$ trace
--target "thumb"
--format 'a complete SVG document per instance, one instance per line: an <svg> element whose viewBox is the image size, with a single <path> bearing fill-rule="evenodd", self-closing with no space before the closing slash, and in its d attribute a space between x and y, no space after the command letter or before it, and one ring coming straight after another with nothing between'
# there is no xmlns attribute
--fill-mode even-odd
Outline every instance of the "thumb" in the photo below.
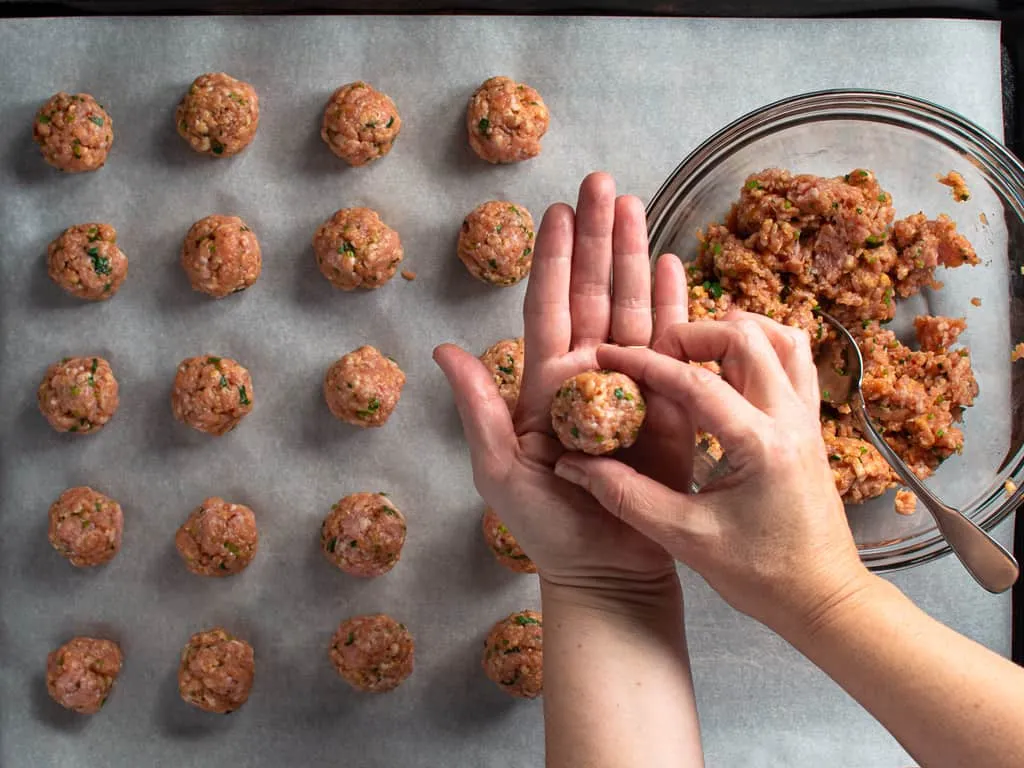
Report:
<svg viewBox="0 0 1024 768"><path fill-rule="evenodd" d="M434 350L433 358L445 375L452 390L455 402L470 450L474 474L477 480L500 481L512 467L512 453L517 442L511 417L507 407L486 367L475 357L455 345L443 343Z"/></svg>
<svg viewBox="0 0 1024 768"><path fill-rule="evenodd" d="M672 490L617 460L573 454L563 454L553 469L558 476L585 489L608 511L673 554L679 549L679 540L683 521L692 502L688 497Z"/></svg>

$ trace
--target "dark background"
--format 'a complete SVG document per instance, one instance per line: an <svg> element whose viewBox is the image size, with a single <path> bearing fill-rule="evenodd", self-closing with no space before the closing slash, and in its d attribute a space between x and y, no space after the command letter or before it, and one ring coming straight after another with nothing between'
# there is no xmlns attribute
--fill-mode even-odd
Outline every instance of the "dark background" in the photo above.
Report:
<svg viewBox="0 0 1024 768"><path fill-rule="evenodd" d="M136 0L68 0L59 3L36 0L0 0L0 17L90 15L135 15L261 13L321 14L326 13L459 13L705 16L788 17L900 16L998 19L1002 22L1004 119L1005 141L1018 158L1024 158L1024 98L1018 98L1018 83L1024 83L1024 0L814 0L586 0L378 0L372 3L365 0L213 0L159 0L153 3ZM1019 582L1013 594L1013 659L1024 666L1024 586ZM1014 548L1018 560L1024 561L1024 515L1017 515Z"/></svg>

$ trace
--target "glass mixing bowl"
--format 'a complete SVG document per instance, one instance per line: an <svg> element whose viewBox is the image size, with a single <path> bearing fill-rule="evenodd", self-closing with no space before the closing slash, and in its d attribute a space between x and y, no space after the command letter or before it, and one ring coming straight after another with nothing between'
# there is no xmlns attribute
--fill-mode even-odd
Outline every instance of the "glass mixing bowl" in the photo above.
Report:
<svg viewBox="0 0 1024 768"><path fill-rule="evenodd" d="M943 463L927 485L946 502L958 507L984 529L990 529L1014 510L1024 494L1024 435L1024 362L1011 364L1010 349L1024 338L1024 168L998 141L968 120L937 105L897 93L840 90L809 93L770 104L735 121L707 140L684 160L656 194L647 209L652 254L675 253L686 262L696 257L698 230L724 218L749 174L773 166L796 172L837 177L859 167L872 169L894 200L897 219L923 210L930 219L945 212L974 245L982 262L978 266L936 271L944 287L901 301L892 326L905 342L913 338L912 317L928 313L968 318L961 343L970 348L980 391L975 404L964 415L965 450ZM846 509L863 562L874 571L887 571L919 564L950 552L921 503L912 516L895 513L892 493ZM950 190L936 179L952 169L962 173L972 194L967 202L955 202ZM714 461L703 455L702 464L706 470Z"/></svg>

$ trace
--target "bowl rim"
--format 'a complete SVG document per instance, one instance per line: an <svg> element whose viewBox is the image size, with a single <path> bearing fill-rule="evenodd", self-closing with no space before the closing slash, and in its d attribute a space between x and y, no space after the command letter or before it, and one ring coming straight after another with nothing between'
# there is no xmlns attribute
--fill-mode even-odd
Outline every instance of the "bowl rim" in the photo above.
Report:
<svg viewBox="0 0 1024 768"><path fill-rule="evenodd" d="M801 93L771 102L748 112L719 129L686 155L653 195L645 209L653 262L657 257L652 246L663 237L662 231L707 170L716 166L721 159L744 145L789 126L823 119L880 121L873 109L890 115L884 121L902 128L921 130L932 138L949 143L949 135L958 140L957 148L979 168L1024 222L1024 165L993 135L969 119L932 101L895 91L872 89L824 89ZM914 567L950 554L952 550L935 527L932 534L918 534L896 550L868 555L858 549L865 565L874 572L891 572ZM1016 482L1017 488L1008 496L990 492L969 504L972 514L967 516L989 532L1015 511L1024 499L1024 483ZM1024 453L1022 448L1005 466L1013 465ZM871 549L882 549L887 544L881 543Z"/></svg>

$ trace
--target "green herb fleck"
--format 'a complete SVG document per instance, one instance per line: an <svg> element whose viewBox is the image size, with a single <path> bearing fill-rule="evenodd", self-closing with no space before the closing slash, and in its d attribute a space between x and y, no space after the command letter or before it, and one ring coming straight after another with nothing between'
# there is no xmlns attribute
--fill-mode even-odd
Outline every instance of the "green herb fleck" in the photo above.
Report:
<svg viewBox="0 0 1024 768"><path fill-rule="evenodd" d="M723 290L720 283L716 281L704 281L703 286L704 290L708 292L715 300L720 299L723 293Z"/></svg>
<svg viewBox="0 0 1024 768"><path fill-rule="evenodd" d="M489 132L490 122L487 118L481 118L478 123L478 131L483 135L488 135Z"/></svg>
<svg viewBox="0 0 1024 768"><path fill-rule="evenodd" d="M347 638L344 645L349 646L353 645L355 640L353 632L350 632L347 637Z"/></svg>
<svg viewBox="0 0 1024 768"><path fill-rule="evenodd" d="M395 120L394 116L391 116L385 126L385 128L389 128L393 125Z"/></svg>
<svg viewBox="0 0 1024 768"><path fill-rule="evenodd" d="M822 396L826 401L831 399L830 392L829 390L823 390L822 392Z"/></svg>
<svg viewBox="0 0 1024 768"><path fill-rule="evenodd" d="M250 405L251 403L246 391L246 387L242 384L239 388L240 405Z"/></svg>
<svg viewBox="0 0 1024 768"><path fill-rule="evenodd" d="M44 114L38 117L38 122L41 124L50 124L51 120L50 116Z"/></svg>
<svg viewBox="0 0 1024 768"><path fill-rule="evenodd" d="M91 246L85 250L92 262L93 269L97 274L104 275L111 274L111 270L109 258L100 255L97 246Z"/></svg>
<svg viewBox="0 0 1024 768"><path fill-rule="evenodd" d="M944 434L945 434L943 429L939 429L936 433L936 437L940 438L944 436Z"/></svg>
<svg viewBox="0 0 1024 768"><path fill-rule="evenodd" d="M356 540L352 540L349 544L350 548L358 548L358 543Z"/></svg>
<svg viewBox="0 0 1024 768"><path fill-rule="evenodd" d="M574 426L570 429L570 433L574 438L578 438L580 437L580 433L578 428Z"/></svg>
<svg viewBox="0 0 1024 768"><path fill-rule="evenodd" d="M752 179L746 183L746 189L751 190L756 190L761 188L760 182L756 179Z"/></svg>
<svg viewBox="0 0 1024 768"><path fill-rule="evenodd" d="M338 249L337 252L340 254L345 254L347 253L352 254L352 257L355 258L355 250L354 246L350 241L346 240Z"/></svg>
<svg viewBox="0 0 1024 768"><path fill-rule="evenodd" d="M529 256L532 252L532 248L530 247L526 247L523 252L523 256Z"/></svg>
<svg viewBox="0 0 1024 768"><path fill-rule="evenodd" d="M224 150L224 146L219 142L214 139L211 143L211 151L216 155L221 155Z"/></svg>
<svg viewBox="0 0 1024 768"><path fill-rule="evenodd" d="M219 383L221 388L228 388L229 384L228 380L226 376L222 374L220 378Z"/></svg>
<svg viewBox="0 0 1024 768"><path fill-rule="evenodd" d="M832 454L828 457L830 461L841 461L841 457L836 454Z"/></svg>
<svg viewBox="0 0 1024 768"><path fill-rule="evenodd" d="M498 370L503 373L510 376L514 374L514 368L512 367L500 366L499 364Z"/></svg>
<svg viewBox="0 0 1024 768"><path fill-rule="evenodd" d="M495 259L491 259L487 262L491 269L497 269L498 267L497 261Z"/></svg>
<svg viewBox="0 0 1024 768"><path fill-rule="evenodd" d="M89 242L93 242L99 239L99 234L98 227L94 226L88 229L86 234Z"/></svg>
<svg viewBox="0 0 1024 768"><path fill-rule="evenodd" d="M337 538L333 536L328 542L326 548L328 552L333 553L335 552L337 543Z"/></svg>
<svg viewBox="0 0 1024 768"><path fill-rule="evenodd" d="M865 241L865 247L870 248L876 248L884 244L887 238L886 234L884 233L880 235L872 235L867 237Z"/></svg>
<svg viewBox="0 0 1024 768"><path fill-rule="evenodd" d="M88 119L97 126L102 127L104 124L104 120L102 117L94 116L90 116Z"/></svg>
<svg viewBox="0 0 1024 768"><path fill-rule="evenodd" d="M885 192L878 194L878 201L883 203L887 202L888 198Z"/></svg>
<svg viewBox="0 0 1024 768"><path fill-rule="evenodd" d="M358 410L357 412L357 416L362 419L368 418L374 413L379 410L381 404L379 400L375 397L370 400L366 409Z"/></svg>
<svg viewBox="0 0 1024 768"><path fill-rule="evenodd" d="M542 623L540 621L529 616L523 615L517 615L514 619L515 623L521 626L525 626L533 624L535 625L539 625Z"/></svg>
<svg viewBox="0 0 1024 768"><path fill-rule="evenodd" d="M211 364L218 367L221 361L223 359L219 357L208 357L206 361L208 365Z"/></svg>
<svg viewBox="0 0 1024 768"><path fill-rule="evenodd" d="M229 552L235 556L239 556L240 552L239 548L232 542L228 541L224 542L224 546Z"/></svg>

